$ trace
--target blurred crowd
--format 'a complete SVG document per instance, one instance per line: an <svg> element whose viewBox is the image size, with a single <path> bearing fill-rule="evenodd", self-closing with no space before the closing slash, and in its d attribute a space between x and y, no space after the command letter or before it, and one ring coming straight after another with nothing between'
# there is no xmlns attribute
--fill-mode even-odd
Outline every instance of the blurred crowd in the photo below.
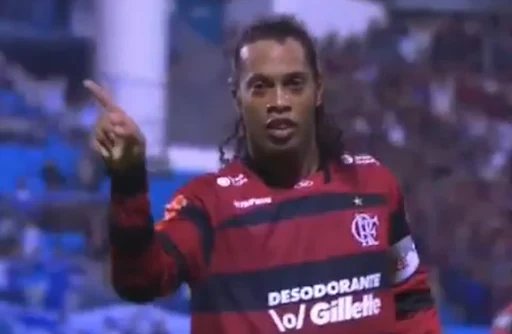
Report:
<svg viewBox="0 0 512 334"><path fill-rule="evenodd" d="M511 159L512 139L512 26L507 17L487 19L455 17L445 18L424 17L398 20L386 27L372 26L365 38L339 41L334 34L321 43L322 63L327 74L327 105L345 130L348 146L354 150L372 153L390 168L401 180L406 196L407 209L425 258L434 267L446 301L457 308L457 314L467 322L486 323L494 311L512 300L512 230L510 226L512 215Z"/></svg>
<svg viewBox="0 0 512 334"><path fill-rule="evenodd" d="M377 29L370 33L366 41L354 41L342 47L328 45L335 53L344 54L345 61L335 63L333 56L325 55L329 73L338 73L335 86L343 88L333 96L339 109L334 111L346 128L347 139L356 149L372 152L388 165L401 178L407 197L407 208L414 225L414 229L424 248L426 258L436 267L448 301L463 308L462 316L473 322L485 322L493 311L502 306L512 298L511 263L512 245L509 241L512 231L510 227L511 211L511 171L512 125L510 121L512 30L506 19L489 22L459 19L421 21L406 30Z"/></svg>
<svg viewBox="0 0 512 334"><path fill-rule="evenodd" d="M460 321L487 325L496 311L512 300L512 230L510 223L512 211L512 24L509 17L416 16L392 18L386 25L370 25L366 36L342 39L334 33L318 41L322 67L325 74L327 109L344 130L347 146L353 151L370 153L389 166L402 182L415 235L424 258L434 269L432 274L439 298ZM87 137L98 111L81 89L66 76L36 76L12 58L0 55L0 158L3 164L0 187L0 300L36 309L47 308L58 312L88 309L120 302L108 287L108 262L106 236L108 185L101 163L87 148ZM228 53L237 27L226 29L224 44L214 46L219 53L215 85L208 84L208 94L174 84L180 96L212 97L208 114L222 125L232 122L234 117L226 85L229 69ZM227 134L219 127L208 125L207 131L190 131L188 117L198 117L200 110L183 114L175 104L170 113L179 132L195 138L180 138L188 143L205 142L213 146L212 138L221 138ZM153 206L159 208L185 178L178 174L171 178L155 178L152 182L158 185ZM175 298L157 305L186 313L186 288ZM178 47L173 54L171 76L188 72L179 66L189 66ZM114 318L106 317L104 324L106 333L129 333ZM150 333L167 333L159 318Z"/></svg>
<svg viewBox="0 0 512 334"><path fill-rule="evenodd" d="M0 52L0 137L4 145L0 149L2 160L16 160L12 167L5 166L2 170L4 174L0 183L2 193L9 193L0 209L3 216L1 233L3 240L7 241L14 227L26 225L28 231L35 227L30 218L35 216L31 204L33 199L46 197L47 202L51 202L50 194L64 199L66 195L84 193L94 194L99 192L99 188L104 176L100 161L92 153L86 145L89 132L95 118L96 110L82 101L66 101L67 86L65 78L36 78L17 64L8 60ZM41 225L52 226L59 219L51 214L51 209L43 213L38 211L36 216L43 221ZM14 215L8 208L9 204L18 211L24 211L19 219L26 220L27 224L13 223ZM2 249L8 248L9 242L2 242ZM69 220L69 213L63 220ZM53 221L46 225L45 220ZM50 217L44 219L45 213ZM57 197L54 202L61 201Z"/></svg>

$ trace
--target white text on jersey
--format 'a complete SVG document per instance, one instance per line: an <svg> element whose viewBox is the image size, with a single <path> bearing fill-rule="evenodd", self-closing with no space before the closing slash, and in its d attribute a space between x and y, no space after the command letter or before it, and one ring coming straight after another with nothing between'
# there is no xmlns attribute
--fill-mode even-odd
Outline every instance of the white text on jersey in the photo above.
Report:
<svg viewBox="0 0 512 334"><path fill-rule="evenodd" d="M246 200L238 201L233 201L233 205L237 208L242 209L248 208L254 206L263 205L272 203L272 198L270 197L265 197L261 198L251 198Z"/></svg>

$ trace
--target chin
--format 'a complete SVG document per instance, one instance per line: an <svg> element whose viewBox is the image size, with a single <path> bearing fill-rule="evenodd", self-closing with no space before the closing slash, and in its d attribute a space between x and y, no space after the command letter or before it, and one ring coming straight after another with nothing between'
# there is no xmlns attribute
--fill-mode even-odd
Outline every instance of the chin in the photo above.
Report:
<svg viewBox="0 0 512 334"><path fill-rule="evenodd" d="M300 145L299 141L294 138L284 141L280 142L276 141L271 141L267 143L267 149L268 153L275 154L290 152L295 152L300 150Z"/></svg>

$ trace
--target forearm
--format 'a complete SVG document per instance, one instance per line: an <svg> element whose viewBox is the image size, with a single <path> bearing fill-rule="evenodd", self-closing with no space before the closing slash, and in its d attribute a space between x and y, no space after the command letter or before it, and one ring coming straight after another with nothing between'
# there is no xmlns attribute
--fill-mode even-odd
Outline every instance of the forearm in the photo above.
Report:
<svg viewBox="0 0 512 334"><path fill-rule="evenodd" d="M128 252L118 247L112 247L111 254L111 277L113 288L121 298L132 302L141 303L152 301L153 299L173 293L182 281L178 275L178 265L175 260L164 251L162 246L155 238L146 248L137 253Z"/></svg>
<svg viewBox="0 0 512 334"><path fill-rule="evenodd" d="M111 261L111 274L113 287L122 298L135 302L147 302L153 299L173 292L181 282L178 276L179 271L179 263L173 255L170 248L163 243L154 230L152 217L150 211L150 203L147 194L148 190L146 170L143 165L127 174L121 174L111 173L112 185L110 227Z"/></svg>

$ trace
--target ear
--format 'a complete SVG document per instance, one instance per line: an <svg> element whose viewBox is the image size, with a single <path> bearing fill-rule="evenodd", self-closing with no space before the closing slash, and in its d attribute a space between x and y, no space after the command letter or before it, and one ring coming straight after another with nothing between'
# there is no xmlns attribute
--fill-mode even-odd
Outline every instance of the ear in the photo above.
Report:
<svg viewBox="0 0 512 334"><path fill-rule="evenodd" d="M316 105L316 107L318 107L323 104L324 86L323 79L320 75L319 77L316 84L317 85L315 101Z"/></svg>

